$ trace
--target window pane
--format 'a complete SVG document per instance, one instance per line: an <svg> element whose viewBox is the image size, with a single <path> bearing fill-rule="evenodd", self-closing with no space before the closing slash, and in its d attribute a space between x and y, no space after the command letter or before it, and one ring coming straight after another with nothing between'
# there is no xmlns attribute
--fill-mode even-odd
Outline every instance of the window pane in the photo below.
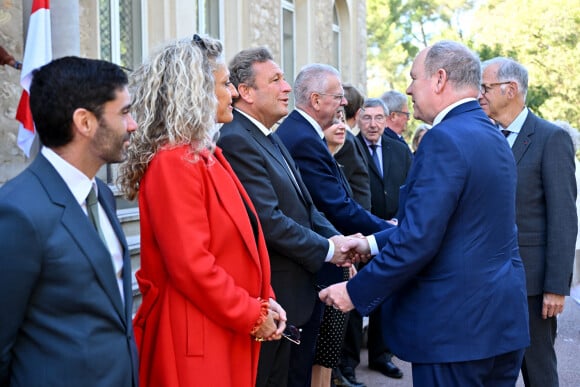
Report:
<svg viewBox="0 0 580 387"><path fill-rule="evenodd" d="M282 54L283 58L283 70L285 74L285 78L292 83L294 79L294 65L295 61L294 54L294 29L293 20L294 14L291 10L283 9L283 50Z"/></svg>
<svg viewBox="0 0 580 387"><path fill-rule="evenodd" d="M132 0L120 0L119 6L120 22L119 26L120 32L120 55L121 61L120 65L132 68L136 62L134 53L135 51L134 43L135 41L134 37L135 31L133 30L134 22L134 17L132 4Z"/></svg>
<svg viewBox="0 0 580 387"><path fill-rule="evenodd" d="M111 54L111 16L110 0L99 0L99 18L100 40L100 55L101 59L107 60L111 60L112 55Z"/></svg>

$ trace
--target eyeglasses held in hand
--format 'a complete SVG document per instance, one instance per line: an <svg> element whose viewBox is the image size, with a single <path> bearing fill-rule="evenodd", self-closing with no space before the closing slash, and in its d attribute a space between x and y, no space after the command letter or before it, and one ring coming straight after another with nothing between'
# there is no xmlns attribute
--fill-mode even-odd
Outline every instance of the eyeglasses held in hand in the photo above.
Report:
<svg viewBox="0 0 580 387"><path fill-rule="evenodd" d="M302 330L292 325L287 325L286 328L282 334L283 337L292 342L298 345L300 344L301 331Z"/></svg>

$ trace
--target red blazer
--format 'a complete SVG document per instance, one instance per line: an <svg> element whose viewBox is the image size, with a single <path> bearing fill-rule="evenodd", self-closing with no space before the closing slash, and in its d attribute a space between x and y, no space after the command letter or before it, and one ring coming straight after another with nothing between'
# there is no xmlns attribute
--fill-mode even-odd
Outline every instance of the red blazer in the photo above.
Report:
<svg viewBox="0 0 580 387"><path fill-rule="evenodd" d="M257 245L242 196L255 215L254 206L218 147L213 155L209 151L203 152L195 162L188 146L160 150L153 159L141 182L139 197L141 236L141 269L136 274L144 299L133 321L140 358L140 385L145 387L198 386L255 386L260 345L249 334L260 315L260 298L274 297L270 284L270 266L261 226Z"/></svg>

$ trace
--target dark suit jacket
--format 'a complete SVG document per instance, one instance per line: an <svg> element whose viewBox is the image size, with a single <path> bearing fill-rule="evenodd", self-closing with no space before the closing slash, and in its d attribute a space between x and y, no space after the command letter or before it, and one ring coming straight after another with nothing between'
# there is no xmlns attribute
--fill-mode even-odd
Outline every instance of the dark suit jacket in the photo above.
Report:
<svg viewBox="0 0 580 387"><path fill-rule="evenodd" d="M371 210L371 200L370 181L367 163L364 150L361 144L351 132L347 130L344 144L333 156L339 164L352 191L352 198L361 205L365 210Z"/></svg>
<svg viewBox="0 0 580 387"><path fill-rule="evenodd" d="M293 111L278 128L277 133L299 167L305 184L309 189L315 204L326 216L336 228L344 234L348 235L360 232L366 235L390 227L386 221L373 215L352 199L348 192L348 184L341 173L338 165L333 158L324 142L309 122L298 111Z"/></svg>
<svg viewBox="0 0 580 387"><path fill-rule="evenodd" d="M383 169L383 176L372 161L372 157L361 133L359 133L358 138L359 142L363 147L369 168L372 207L371 208L372 213L384 219L390 219L396 216L399 203L399 192L400 188L404 183L412 161L412 157L408 147L399 141L390 138L385 135L381 136L381 142Z"/></svg>
<svg viewBox="0 0 580 387"><path fill-rule="evenodd" d="M529 343L527 301L525 294L525 274L518 251L515 221L516 168L510 149L502 135L491 123L476 101L470 101L453 108L441 122L426 134L416 155L401 193L398 227L375 234L380 251L346 286L356 309L365 316L384 301L383 311L391 317L383 320L387 343L394 354L406 361L422 363L460 362L487 358L526 347Z"/></svg>
<svg viewBox="0 0 580 387"><path fill-rule="evenodd" d="M408 145L403 137L398 135L397 133L388 127L385 127L384 134L387 137L397 141L406 146L407 146L407 150L411 153L411 151L408 146Z"/></svg>
<svg viewBox="0 0 580 387"><path fill-rule="evenodd" d="M43 385L64 386L137 386L137 359L131 320L132 307L131 270L127 244L116 215L113 195L107 186L97 179L100 203L107 214L123 249L123 263L124 305L120 295L109 252L91 223L60 176L41 153L27 169L0 189L0 271L0 345L0 385L37 386Z"/></svg>
<svg viewBox="0 0 580 387"><path fill-rule="evenodd" d="M221 128L218 144L251 198L260 219L267 244L272 269L272 284L278 301L286 310L289 322L299 326L304 324L311 316L317 297L317 291L315 285L315 273L322 267L329 248L328 237L340 234L324 216L314 206L308 190L293 162L292 158L280 141L273 135L289 165L279 158L275 145L249 119L234 110L234 120ZM297 187L287 167L290 167L296 179Z"/></svg>
<svg viewBox="0 0 580 387"><path fill-rule="evenodd" d="M577 232L576 191L574 149L569 135L563 130L529 112L512 148L517 167L518 177L516 204L516 218L519 232L518 237L521 255L526 271L527 287L528 295L539 295L545 292L568 295L571 282Z"/></svg>

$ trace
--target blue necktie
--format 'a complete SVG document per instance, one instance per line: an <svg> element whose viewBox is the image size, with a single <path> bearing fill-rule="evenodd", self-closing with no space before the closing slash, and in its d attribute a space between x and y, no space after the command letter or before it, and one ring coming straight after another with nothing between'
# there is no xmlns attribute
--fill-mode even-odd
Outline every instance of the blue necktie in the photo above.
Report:
<svg viewBox="0 0 580 387"><path fill-rule="evenodd" d="M371 144L370 147L372 151L372 159L380 175L382 176L382 168L380 161L378 157L377 150L377 145L375 144Z"/></svg>

